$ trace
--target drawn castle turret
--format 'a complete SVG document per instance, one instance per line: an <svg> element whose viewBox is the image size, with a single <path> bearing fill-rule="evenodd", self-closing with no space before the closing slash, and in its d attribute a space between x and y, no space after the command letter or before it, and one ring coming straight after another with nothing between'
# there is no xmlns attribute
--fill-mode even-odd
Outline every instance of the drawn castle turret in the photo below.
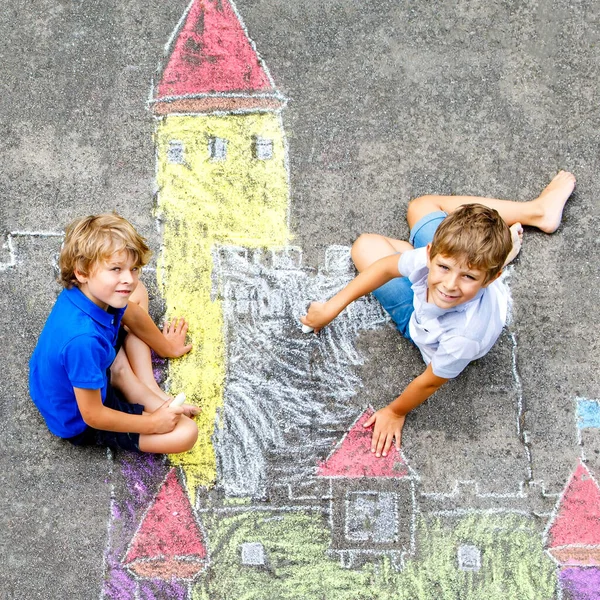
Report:
<svg viewBox="0 0 600 600"><path fill-rule="evenodd" d="M156 119L156 141L158 216L162 224L163 248L159 271L169 316L185 315L189 322L194 351L170 367L171 389L176 392L184 391L189 399L202 405L202 412L198 420L200 431L198 444L189 454L172 457L173 462L183 466L192 494L196 486L211 484L215 478L215 460L211 443L216 409L221 406L225 365L220 302L211 302L212 247L216 244L236 244L251 247L267 247L287 243L289 197L286 147L280 112L287 101L276 89L265 65L259 57L232 2L228 0L192 0L166 48L166 63L152 94L150 106Z"/></svg>

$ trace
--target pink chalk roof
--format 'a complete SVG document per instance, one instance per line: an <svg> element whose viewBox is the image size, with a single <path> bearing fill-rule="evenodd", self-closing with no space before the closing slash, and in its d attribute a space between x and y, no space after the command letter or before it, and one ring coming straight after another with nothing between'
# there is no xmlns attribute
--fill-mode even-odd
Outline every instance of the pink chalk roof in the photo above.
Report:
<svg viewBox="0 0 600 600"><path fill-rule="evenodd" d="M207 112L219 110L279 109L285 102L285 98L276 90L266 67L259 57L231 0L192 0L167 47L167 61L160 80L153 93L153 111L158 114L166 114L174 112Z"/></svg>
<svg viewBox="0 0 600 600"><path fill-rule="evenodd" d="M317 475L322 477L345 478L373 477L378 478L401 478L409 475L409 469L401 454L394 447L386 456L377 458L370 450L371 444L372 428L365 428L363 425L374 412L369 408L359 418L326 460L318 466Z"/></svg>
<svg viewBox="0 0 600 600"><path fill-rule="evenodd" d="M559 501L555 515L550 523L547 535L547 549L560 563L585 565L600 564L600 488L585 464L580 461L576 469L570 478Z"/></svg>
<svg viewBox="0 0 600 600"><path fill-rule="evenodd" d="M207 553L203 534L193 513L189 499L178 479L176 469L171 469L136 533L123 561L132 572L141 577L156 577L164 579L179 578L192 578L206 567Z"/></svg>

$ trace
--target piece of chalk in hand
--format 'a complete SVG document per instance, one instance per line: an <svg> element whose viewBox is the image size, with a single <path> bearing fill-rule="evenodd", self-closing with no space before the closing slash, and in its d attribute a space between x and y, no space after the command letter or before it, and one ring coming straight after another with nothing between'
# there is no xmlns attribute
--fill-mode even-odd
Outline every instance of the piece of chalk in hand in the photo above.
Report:
<svg viewBox="0 0 600 600"><path fill-rule="evenodd" d="M170 405L176 407L180 406L184 403L186 399L186 395L182 392L177 395L173 400Z"/></svg>
<svg viewBox="0 0 600 600"><path fill-rule="evenodd" d="M314 331L314 328L304 324L302 324L302 332L306 334L311 333Z"/></svg>

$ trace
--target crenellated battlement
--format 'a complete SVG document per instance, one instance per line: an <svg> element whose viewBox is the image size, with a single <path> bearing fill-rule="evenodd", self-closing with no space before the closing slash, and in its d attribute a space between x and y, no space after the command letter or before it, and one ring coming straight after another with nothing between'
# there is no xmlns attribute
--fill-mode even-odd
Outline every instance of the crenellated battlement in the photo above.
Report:
<svg viewBox="0 0 600 600"><path fill-rule="evenodd" d="M350 255L350 247L334 245L326 248L324 264L318 269L304 266L302 249L296 246L288 246L270 249L252 249L235 246L218 246L213 251L214 271L212 297L221 299L224 303L225 314L233 323L241 314L253 315L262 319L297 319L304 313L310 300L322 301L333 295L354 277L355 272ZM358 300L346 309L345 316L340 322L355 321L357 328L368 328L387 321L388 317L377 302L369 296Z"/></svg>
<svg viewBox="0 0 600 600"><path fill-rule="evenodd" d="M239 273L241 269L253 270L261 268L268 269L315 272L314 268L303 266L303 250L297 246L287 246L265 249L260 248L256 249L237 246L216 246L213 252L213 260L218 269L225 273ZM351 276L355 273L350 254L350 246L332 245L325 250L324 266L317 271L325 275L339 275L343 274Z"/></svg>
<svg viewBox="0 0 600 600"><path fill-rule="evenodd" d="M482 491L479 483L475 481L462 481L458 480L451 492L429 493L420 493L418 497L419 506L422 513L441 516L459 516L470 513L511 513L549 515L552 511L557 500L557 494L547 494L543 482L518 483L514 488L503 493L490 493Z"/></svg>
<svg viewBox="0 0 600 600"><path fill-rule="evenodd" d="M8 270L29 259L37 256L37 248L49 241L54 251L49 254L52 256L52 266L56 271L57 265L57 257L60 247L60 242L64 236L64 232L42 231L14 231L7 234L4 242L0 248L0 272ZM46 252L45 257L49 256Z"/></svg>

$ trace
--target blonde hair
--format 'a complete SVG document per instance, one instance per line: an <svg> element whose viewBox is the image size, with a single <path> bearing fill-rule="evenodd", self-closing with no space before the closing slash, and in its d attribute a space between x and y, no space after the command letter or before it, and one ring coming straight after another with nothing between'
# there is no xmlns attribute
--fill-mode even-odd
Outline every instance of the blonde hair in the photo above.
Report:
<svg viewBox="0 0 600 600"><path fill-rule="evenodd" d="M140 236L129 222L116 213L106 213L98 215L92 215L75 220L67 226L64 240L59 259L60 280L64 287L69 288L79 285L75 271L87 278L99 263L107 260L115 253L126 251L136 267L141 267L148 263L151 253L144 238Z"/></svg>
<svg viewBox="0 0 600 600"><path fill-rule="evenodd" d="M505 261L512 248L512 242L510 230L497 211L482 205L473 203L461 206L447 217L440 225L436 231L430 249L430 259L439 254L460 260L471 268L486 271L485 284L493 280L502 269Z"/></svg>

